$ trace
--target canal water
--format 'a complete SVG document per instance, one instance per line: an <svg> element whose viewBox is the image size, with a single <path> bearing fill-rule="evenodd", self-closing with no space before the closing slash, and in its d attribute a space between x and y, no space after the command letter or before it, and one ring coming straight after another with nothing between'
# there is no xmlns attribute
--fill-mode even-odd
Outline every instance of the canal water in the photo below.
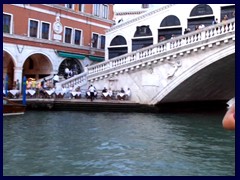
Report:
<svg viewBox="0 0 240 180"><path fill-rule="evenodd" d="M74 112L70 111L50 112L27 111L25 115L8 117L3 117L3 176L9 176L13 175L22 176L120 176L216 176L235 176L235 132L226 131L222 128L221 121L225 112L197 113L158 114L146 113L114 113L106 112L102 113L92 112Z"/></svg>

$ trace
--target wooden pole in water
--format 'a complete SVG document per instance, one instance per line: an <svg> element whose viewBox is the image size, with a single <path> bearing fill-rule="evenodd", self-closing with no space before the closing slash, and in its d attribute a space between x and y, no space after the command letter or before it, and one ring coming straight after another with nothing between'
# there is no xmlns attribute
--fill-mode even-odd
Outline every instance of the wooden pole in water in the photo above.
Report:
<svg viewBox="0 0 240 180"><path fill-rule="evenodd" d="M5 82L5 92L7 98L8 96L8 75L6 73Z"/></svg>
<svg viewBox="0 0 240 180"><path fill-rule="evenodd" d="M23 99L23 105L26 105L26 76L24 76L23 81L22 95Z"/></svg>

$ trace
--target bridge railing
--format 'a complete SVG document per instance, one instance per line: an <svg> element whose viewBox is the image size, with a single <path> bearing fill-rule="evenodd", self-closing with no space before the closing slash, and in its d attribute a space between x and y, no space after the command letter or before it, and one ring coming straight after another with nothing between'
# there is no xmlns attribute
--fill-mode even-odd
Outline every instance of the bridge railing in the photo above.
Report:
<svg viewBox="0 0 240 180"><path fill-rule="evenodd" d="M213 38L214 37L234 31L235 31L235 18L233 18L224 23L221 23L214 25L209 26L199 30L194 31L184 35L179 36L169 40L164 41L159 43L127 54L123 55L117 57L95 65L91 66L88 67L88 76L94 77L94 74L118 67L134 62L138 62L145 58L151 57L151 56L172 50L176 48L183 47L190 44L193 44L200 41Z"/></svg>
<svg viewBox="0 0 240 180"><path fill-rule="evenodd" d="M72 87L77 88L74 86L78 86L80 87L87 84L87 72L83 72L83 73L76 75L68 79L58 83L56 83L57 88L58 87L63 87L67 88Z"/></svg>
<svg viewBox="0 0 240 180"><path fill-rule="evenodd" d="M117 57L95 65L89 66L85 72L59 83L58 85L65 87L86 85L89 79L89 77L94 78L97 74L102 73L108 70L120 68L122 66L126 66L135 62L137 63L146 58L150 58L154 55L159 54L170 51L177 48L186 46L203 40L210 39L217 36L231 32L235 32L235 18L233 18L224 23L221 23L203 28L204 29L194 31L187 34L176 37L173 39L167 40L154 45L149 46L145 48L126 54Z"/></svg>

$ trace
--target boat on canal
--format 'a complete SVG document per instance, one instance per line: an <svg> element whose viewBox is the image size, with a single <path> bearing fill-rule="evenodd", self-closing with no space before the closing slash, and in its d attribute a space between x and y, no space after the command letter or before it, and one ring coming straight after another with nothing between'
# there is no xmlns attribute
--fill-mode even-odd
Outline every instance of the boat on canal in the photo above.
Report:
<svg viewBox="0 0 240 180"><path fill-rule="evenodd" d="M3 97L3 116L15 115L19 115L24 114L26 107L26 105L21 104L14 102L9 99L5 97Z"/></svg>

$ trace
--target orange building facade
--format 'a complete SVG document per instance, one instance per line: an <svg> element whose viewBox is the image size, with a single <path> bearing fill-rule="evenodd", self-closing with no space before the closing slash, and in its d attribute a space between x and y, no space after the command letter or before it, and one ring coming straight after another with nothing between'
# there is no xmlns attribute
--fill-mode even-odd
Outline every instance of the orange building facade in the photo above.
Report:
<svg viewBox="0 0 240 180"><path fill-rule="evenodd" d="M85 67L104 60L105 46L105 33L113 24L113 4L3 4L3 77L8 76L8 88L11 89L13 83L18 79L21 83L23 76L39 79L51 75L58 73L59 75L63 74L66 67L70 69L75 68L78 74L84 71Z"/></svg>

